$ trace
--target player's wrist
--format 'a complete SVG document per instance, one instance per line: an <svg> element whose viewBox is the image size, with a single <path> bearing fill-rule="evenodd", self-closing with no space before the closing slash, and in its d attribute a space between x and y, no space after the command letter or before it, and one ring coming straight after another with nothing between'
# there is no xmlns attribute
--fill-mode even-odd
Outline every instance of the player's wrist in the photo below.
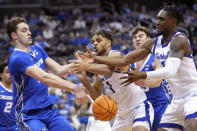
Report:
<svg viewBox="0 0 197 131"><path fill-rule="evenodd" d="M147 79L147 73L145 72L141 72L141 77L139 78L143 79Z"/></svg>
<svg viewBox="0 0 197 131"><path fill-rule="evenodd" d="M81 71L87 71L89 66L89 64L88 63L84 63L83 62Z"/></svg>
<svg viewBox="0 0 197 131"><path fill-rule="evenodd" d="M73 85L72 87L72 91L74 94L78 92L80 87L76 85Z"/></svg>

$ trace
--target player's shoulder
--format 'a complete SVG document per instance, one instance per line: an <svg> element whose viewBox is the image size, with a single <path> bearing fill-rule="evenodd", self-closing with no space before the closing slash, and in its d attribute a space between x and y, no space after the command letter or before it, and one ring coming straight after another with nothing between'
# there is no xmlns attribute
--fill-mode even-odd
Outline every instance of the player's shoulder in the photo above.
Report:
<svg viewBox="0 0 197 131"><path fill-rule="evenodd" d="M9 59L9 63L7 64L15 64L25 60L30 59L30 56L27 52L23 51L16 51L18 50L14 51L10 56Z"/></svg>
<svg viewBox="0 0 197 131"><path fill-rule="evenodd" d="M40 47L38 45L34 44L30 46L30 48L39 49Z"/></svg>
<svg viewBox="0 0 197 131"><path fill-rule="evenodd" d="M108 56L112 56L121 55L121 52L117 50L110 50L108 54Z"/></svg>
<svg viewBox="0 0 197 131"><path fill-rule="evenodd" d="M186 35L182 34L181 36L181 34L174 37L175 40L187 40L188 39Z"/></svg>
<svg viewBox="0 0 197 131"><path fill-rule="evenodd" d="M9 90L8 90L0 81L0 93L13 92Z"/></svg>
<svg viewBox="0 0 197 131"><path fill-rule="evenodd" d="M174 38L171 43L178 44L176 45L183 46L189 44L189 41L186 35L182 34L184 35L178 35L175 37Z"/></svg>
<svg viewBox="0 0 197 131"><path fill-rule="evenodd" d="M25 57L27 53L22 51L15 51L10 55L9 60L10 61L12 61L16 59L21 59Z"/></svg>
<svg viewBox="0 0 197 131"><path fill-rule="evenodd" d="M109 53L122 53L120 51L116 50L110 50Z"/></svg>
<svg viewBox="0 0 197 131"><path fill-rule="evenodd" d="M39 51L43 50L41 47L35 44L31 45L30 48L31 50L35 50Z"/></svg>

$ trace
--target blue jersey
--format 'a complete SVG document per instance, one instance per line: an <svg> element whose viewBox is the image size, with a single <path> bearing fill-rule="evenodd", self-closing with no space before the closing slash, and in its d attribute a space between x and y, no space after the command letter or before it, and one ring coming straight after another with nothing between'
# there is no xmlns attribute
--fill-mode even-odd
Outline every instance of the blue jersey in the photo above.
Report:
<svg viewBox="0 0 197 131"><path fill-rule="evenodd" d="M13 106L13 95L11 90L5 88L1 82L0 85L0 129L1 131L1 127L9 127L15 125L16 125L15 119L14 110L12 106Z"/></svg>
<svg viewBox="0 0 197 131"><path fill-rule="evenodd" d="M19 123L26 119L25 118L23 114L23 113L27 114L30 110L38 109L42 109L47 107L53 104L49 96L48 95L48 86L35 79L25 74L26 69L31 66L36 66L42 69L43 70L45 70L45 61L48 56L44 50L39 47L35 45L31 45L33 46L30 46L30 52L28 52L17 49L12 53L9 59L9 61L8 66L12 81L13 85L13 103L16 109L16 118Z"/></svg>
<svg viewBox="0 0 197 131"><path fill-rule="evenodd" d="M167 82L164 81L166 80L163 80L160 86L155 88L143 87L142 88L144 91L147 97L148 101L150 101L153 106L155 106L165 103L169 103L171 99L171 98L168 91L167 86L168 86ZM146 72L148 71L152 71L154 70L153 65L153 64L155 57L153 54L150 54L146 60L144 64L141 68L140 71ZM132 64L132 65L135 69L136 65L136 64Z"/></svg>

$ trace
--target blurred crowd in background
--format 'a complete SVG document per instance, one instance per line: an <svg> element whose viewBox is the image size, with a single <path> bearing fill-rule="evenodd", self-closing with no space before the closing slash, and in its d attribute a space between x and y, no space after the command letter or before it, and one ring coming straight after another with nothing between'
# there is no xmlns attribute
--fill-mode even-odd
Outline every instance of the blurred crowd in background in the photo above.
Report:
<svg viewBox="0 0 197 131"><path fill-rule="evenodd" d="M144 5L139 4L135 3L130 7L126 2L120 9L120 11L116 11L110 12L98 7L90 10L79 8L74 8L60 9L53 12L46 10L40 10L39 13L34 13L26 11L19 13L14 12L12 15L7 15L5 14L1 15L0 24L0 60L3 60L4 56L9 54L13 52L13 48L11 39L8 36L5 29L5 25L9 18L16 16L21 16L26 18L31 30L34 43L45 49L49 56L61 64L67 64L69 60L74 58L75 51L80 50L85 51L85 46L89 46L92 50L92 46L89 39L90 34L95 31L100 29L104 29L109 30L113 32L113 38L112 49L119 50L121 51L123 55L124 55L133 50L134 50L131 39L132 37L130 33L133 27L141 25L149 28L152 32L152 37L156 37L156 28L155 30L156 15L157 11L150 8ZM76 103L73 95L57 89L51 88L50 87L49 94L56 104L54 106L59 109L59 112L72 123L75 128L80 131L84 130L88 120L88 116L92 114L88 110L91 104L84 105L80 105ZM191 7L185 4L181 4L177 5L180 9L183 14L184 18L184 22L181 22L178 28L178 30L185 33L189 38L193 52L194 59L197 67L197 0ZM73 75L70 75L64 78L80 85L81 84L77 76ZM80 2L88 4L88 0L78 0L79 2L74 1L70 0L66 0L67 4L71 5L76 4L80 5L79 1ZM0 0L0 2L8 3L12 0ZM91 74L89 75L90 82L92 80ZM61 3L66 1L57 0Z"/></svg>

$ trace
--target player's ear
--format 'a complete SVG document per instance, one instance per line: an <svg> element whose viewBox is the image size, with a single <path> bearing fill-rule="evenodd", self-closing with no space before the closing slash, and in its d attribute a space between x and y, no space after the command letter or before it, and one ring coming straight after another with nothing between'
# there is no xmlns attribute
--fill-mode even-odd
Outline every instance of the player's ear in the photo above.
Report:
<svg viewBox="0 0 197 131"><path fill-rule="evenodd" d="M107 46L111 46L111 44L112 44L110 40L107 41Z"/></svg>
<svg viewBox="0 0 197 131"><path fill-rule="evenodd" d="M176 19L172 19L172 26L175 27L177 26L177 20Z"/></svg>
<svg viewBox="0 0 197 131"><path fill-rule="evenodd" d="M14 32L12 32L11 35L12 39L15 40L17 39L16 33Z"/></svg>

